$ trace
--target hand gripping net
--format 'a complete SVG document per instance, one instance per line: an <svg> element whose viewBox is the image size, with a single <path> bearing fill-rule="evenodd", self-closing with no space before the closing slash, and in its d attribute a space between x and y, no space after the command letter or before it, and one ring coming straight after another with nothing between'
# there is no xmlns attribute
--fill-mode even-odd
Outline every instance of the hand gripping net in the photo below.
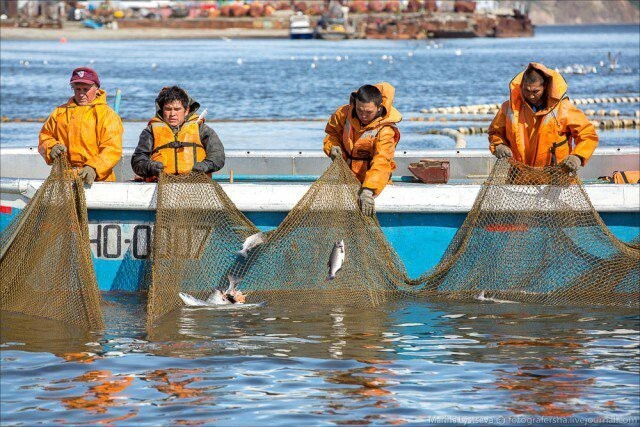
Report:
<svg viewBox="0 0 640 427"><path fill-rule="evenodd" d="M58 320L83 329L98 329L104 327L101 304L101 298L94 272L89 243L86 206L82 181L71 172L66 158L62 155L55 163L49 176L27 205L0 235L0 292L2 310Z"/></svg>

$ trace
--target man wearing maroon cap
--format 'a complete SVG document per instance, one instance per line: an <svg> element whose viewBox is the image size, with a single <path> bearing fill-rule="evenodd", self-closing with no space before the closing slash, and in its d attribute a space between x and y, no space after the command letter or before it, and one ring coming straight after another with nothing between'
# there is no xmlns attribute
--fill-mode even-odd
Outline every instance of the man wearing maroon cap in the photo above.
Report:
<svg viewBox="0 0 640 427"><path fill-rule="evenodd" d="M81 67L73 70L70 82L74 95L64 104L56 108L44 124L40 133L38 150L48 164L52 164L53 160L63 154L67 155L73 168L86 183L90 185L95 181L115 181L115 175L112 170L121 158L123 127L119 116L107 104L105 91L100 88L100 80L95 70L87 67Z"/></svg>

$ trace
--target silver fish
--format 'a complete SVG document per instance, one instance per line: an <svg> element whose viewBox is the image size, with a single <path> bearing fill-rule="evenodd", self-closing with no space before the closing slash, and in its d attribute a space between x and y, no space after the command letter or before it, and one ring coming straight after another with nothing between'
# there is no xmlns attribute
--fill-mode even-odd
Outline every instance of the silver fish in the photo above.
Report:
<svg viewBox="0 0 640 427"><path fill-rule="evenodd" d="M345 248L344 239L339 242L335 242L327 265L329 269L329 273L326 280L333 280L335 277L337 272L341 269L343 264L345 260Z"/></svg>
<svg viewBox="0 0 640 427"><path fill-rule="evenodd" d="M244 304L246 300L246 295L241 292L241 291L237 289L237 286L242 279L240 278L229 275L228 278L229 282L229 286L225 292L224 295L227 300L234 304Z"/></svg>
<svg viewBox="0 0 640 427"><path fill-rule="evenodd" d="M179 292L179 296L186 306L197 307L204 307L212 305L210 304L206 301L201 300L190 295L185 293Z"/></svg>
<svg viewBox="0 0 640 427"><path fill-rule="evenodd" d="M209 305L220 305L229 304L231 303L228 299L225 294L223 294L220 290L216 289L215 289L207 299L206 302Z"/></svg>
<svg viewBox="0 0 640 427"><path fill-rule="evenodd" d="M494 298L490 297L485 297L485 290L482 290L478 296L477 295L476 299L482 301L486 301L500 303L517 303L516 301L504 300Z"/></svg>
<svg viewBox="0 0 640 427"><path fill-rule="evenodd" d="M240 279L232 276L228 276L229 282L229 286L224 293L218 289L216 289L211 293L207 299L203 301L188 294L180 292L179 296L185 304L186 306L199 307L227 305L234 303L244 303L245 298L243 294L235 288L240 281Z"/></svg>
<svg viewBox="0 0 640 427"><path fill-rule="evenodd" d="M240 251L238 251L238 254L246 258L249 251L257 246L265 242L265 236L263 232L258 232L246 238Z"/></svg>
<svg viewBox="0 0 640 427"><path fill-rule="evenodd" d="M239 291L237 291L237 286L242 279L241 278L230 275L228 275L229 286L225 292L225 294L234 294Z"/></svg>

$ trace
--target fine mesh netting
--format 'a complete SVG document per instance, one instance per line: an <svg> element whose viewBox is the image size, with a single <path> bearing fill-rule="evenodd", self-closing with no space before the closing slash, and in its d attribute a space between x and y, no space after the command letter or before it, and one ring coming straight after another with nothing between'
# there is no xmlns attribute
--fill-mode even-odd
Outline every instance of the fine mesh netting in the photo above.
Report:
<svg viewBox="0 0 640 427"><path fill-rule="evenodd" d="M496 163L488 180L484 183L471 211L448 247L441 261L434 269L412 283L420 293L440 298L497 298L518 301L573 305L638 306L640 270L639 251L615 238L606 227L595 210L578 178L568 174L560 167L533 168L508 160L501 160Z"/></svg>
<svg viewBox="0 0 640 427"><path fill-rule="evenodd" d="M154 246L153 279L148 305L148 319L153 322L182 304L177 292L188 292L203 299L214 290L227 288L229 274L241 278L239 289L248 294L248 302L318 305L325 304L375 306L390 298L411 296L435 299L507 299L512 301L575 305L638 307L640 260L638 250L611 235L592 206L578 178L569 175L560 167L532 168L507 160L499 160L481 190L472 209L447 249L439 264L415 280L408 278L403 264L384 236L377 221L363 216L356 203L359 184L344 161L338 158L310 188L277 229L264 235L264 241L249 251L246 258L237 254L245 239L257 231L232 203L217 184L204 176L163 177L159 182L158 213ZM333 280L327 280L331 255L336 241L344 245L344 262ZM424 243L424 252L429 251L429 242Z"/></svg>
<svg viewBox="0 0 640 427"><path fill-rule="evenodd" d="M103 328L101 299L92 263L89 243L86 206L82 181L70 173L67 159L62 156L54 164L50 175L27 205L0 234L0 301L2 310L58 320L85 329Z"/></svg>
<svg viewBox="0 0 640 427"><path fill-rule="evenodd" d="M357 203L357 196L361 185L343 160L332 163L323 175L317 180L276 229L268 235L266 242L255 249L249 257L248 268L239 287L250 296L252 301L266 301L281 300L287 303L299 303L311 306L321 304L346 304L360 306L378 305L396 292L406 279L406 273L403 263L389 244L377 221L363 215ZM344 244L344 260L341 268L332 280L328 280L330 259L336 241Z"/></svg>
<svg viewBox="0 0 640 427"><path fill-rule="evenodd" d="M252 223L237 209L217 182L203 174L173 175L164 174L159 178L155 230L152 257L152 277L148 297L147 316L148 324L152 324L172 310L182 305L178 292L185 292L195 297L204 299L216 288L225 289L228 284L228 276L237 276L244 268L236 252L240 249L245 238L258 231Z"/></svg>
<svg viewBox="0 0 640 427"><path fill-rule="evenodd" d="M640 249L640 235L638 235L629 242L627 244L629 247L637 249Z"/></svg>

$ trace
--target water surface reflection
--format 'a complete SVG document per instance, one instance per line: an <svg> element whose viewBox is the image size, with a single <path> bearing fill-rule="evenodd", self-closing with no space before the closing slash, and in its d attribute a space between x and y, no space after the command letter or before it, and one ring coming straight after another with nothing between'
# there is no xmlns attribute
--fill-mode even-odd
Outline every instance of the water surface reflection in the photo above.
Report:
<svg viewBox="0 0 640 427"><path fill-rule="evenodd" d="M46 320L2 313L2 396L3 420L9 425L24 420L55 420L60 423L125 423L151 424L161 416L167 423L233 425L251 420L259 424L287 425L303 423L393 425L426 423L438 416L535 417L613 417L622 421L638 418L638 370L639 317L633 312L533 306L524 304L392 302L376 309L360 310L338 306L323 310L300 307L269 306L237 311L181 309L171 314L160 326L145 334L143 297L125 294L109 296L105 309L108 327L104 332L84 334Z"/></svg>

